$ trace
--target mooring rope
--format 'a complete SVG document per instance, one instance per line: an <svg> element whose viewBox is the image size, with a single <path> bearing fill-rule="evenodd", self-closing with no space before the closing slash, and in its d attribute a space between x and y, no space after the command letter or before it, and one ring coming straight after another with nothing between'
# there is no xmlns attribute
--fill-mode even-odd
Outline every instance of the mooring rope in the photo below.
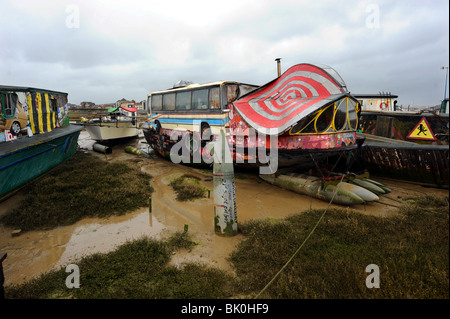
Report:
<svg viewBox="0 0 450 319"><path fill-rule="evenodd" d="M282 272L295 257L311 236L322 220L332 203L336 194L337 194L338 189L336 186L336 190L335 190L331 199L328 205L315 225L311 231L299 247L289 259L278 272L261 291L256 295L254 299L257 299L273 282ZM343 178L344 178L345 174L343 174L339 183L342 182Z"/></svg>

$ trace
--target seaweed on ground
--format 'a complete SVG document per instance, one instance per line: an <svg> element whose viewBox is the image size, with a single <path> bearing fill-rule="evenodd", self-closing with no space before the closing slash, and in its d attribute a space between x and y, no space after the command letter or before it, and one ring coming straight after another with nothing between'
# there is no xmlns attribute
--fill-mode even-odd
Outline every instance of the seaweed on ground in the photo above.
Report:
<svg viewBox="0 0 450 319"><path fill-rule="evenodd" d="M199 181L201 179L193 175L185 174L175 179L169 184L175 191L177 195L176 199L180 201L184 201L193 200L204 197L206 193L207 189L202 186Z"/></svg>
<svg viewBox="0 0 450 319"><path fill-rule="evenodd" d="M59 226L72 224L85 217L104 217L112 215L120 215L148 205L148 199L153 190L150 184L151 177L128 164L121 162L107 162L95 156L82 152L77 152L72 158L57 167L44 176L35 181L30 182L23 190L25 196L20 205L6 213L0 220L6 226L22 229L24 231L39 229L50 229Z"/></svg>

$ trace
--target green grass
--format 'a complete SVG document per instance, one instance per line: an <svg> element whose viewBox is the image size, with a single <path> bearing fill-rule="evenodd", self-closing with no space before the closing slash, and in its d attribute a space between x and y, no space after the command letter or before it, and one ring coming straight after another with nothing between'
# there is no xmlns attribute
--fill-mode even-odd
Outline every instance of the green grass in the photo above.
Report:
<svg viewBox="0 0 450 319"><path fill-rule="evenodd" d="M177 195L176 199L179 201L190 201L201 198L205 197L207 189L202 186L199 181L200 180L198 177L191 175L185 174L173 180L169 185L173 188Z"/></svg>
<svg viewBox="0 0 450 319"><path fill-rule="evenodd" d="M29 183L23 191L25 197L21 202L20 206L8 212L0 220L4 225L15 228L19 228L25 231L39 229L50 229L58 226L72 224L85 217L104 217L116 214L120 215L144 206L148 206L148 199L153 190L150 184L151 176L141 172L136 168L122 162L107 162L95 156L78 151L72 158L57 167L43 177L34 182Z"/></svg>

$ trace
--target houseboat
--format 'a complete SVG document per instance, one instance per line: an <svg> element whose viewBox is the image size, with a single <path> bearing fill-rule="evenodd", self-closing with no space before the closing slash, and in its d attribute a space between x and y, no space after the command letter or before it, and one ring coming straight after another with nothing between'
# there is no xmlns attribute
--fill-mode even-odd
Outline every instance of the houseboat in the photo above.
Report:
<svg viewBox="0 0 450 319"><path fill-rule="evenodd" d="M65 161L73 155L77 148L77 142L82 126L70 125L67 113L67 93L37 88L0 85L0 198L6 196L14 190Z"/></svg>
<svg viewBox="0 0 450 319"><path fill-rule="evenodd" d="M387 187L364 176L347 174L363 142L357 135L360 111L360 103L348 90L344 81L335 70L327 66L304 63L292 66L282 74L278 71L278 77L266 84L261 86L233 81L224 81L202 84L176 85L172 88L148 94L147 105L149 111L148 126L142 130L149 145L158 153L174 162L211 164L216 156L211 151L223 152L221 157L228 153L233 165L246 167L257 166L261 178L267 182L296 192L345 205L353 205L378 200L378 196L390 191ZM345 158L344 165L345 174L333 172L341 158ZM311 169L315 169L316 174L310 174Z"/></svg>
<svg viewBox="0 0 450 319"><path fill-rule="evenodd" d="M365 140L360 153L361 158L359 160L366 168L377 175L398 178L430 185L449 188L449 115L445 99L440 106L426 110L406 110L397 105L397 95L381 93L379 94L353 94L362 104L361 110L358 137Z"/></svg>

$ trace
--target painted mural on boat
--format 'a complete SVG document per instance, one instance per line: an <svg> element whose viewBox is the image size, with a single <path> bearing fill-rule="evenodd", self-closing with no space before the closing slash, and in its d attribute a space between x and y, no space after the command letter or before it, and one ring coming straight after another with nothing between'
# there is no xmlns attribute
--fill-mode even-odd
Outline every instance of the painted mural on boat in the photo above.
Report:
<svg viewBox="0 0 450 319"><path fill-rule="evenodd" d="M68 125L68 120L67 93L25 87L5 86L0 86L0 142L7 142L15 139L21 136L31 136L35 134L50 132L57 127Z"/></svg>

